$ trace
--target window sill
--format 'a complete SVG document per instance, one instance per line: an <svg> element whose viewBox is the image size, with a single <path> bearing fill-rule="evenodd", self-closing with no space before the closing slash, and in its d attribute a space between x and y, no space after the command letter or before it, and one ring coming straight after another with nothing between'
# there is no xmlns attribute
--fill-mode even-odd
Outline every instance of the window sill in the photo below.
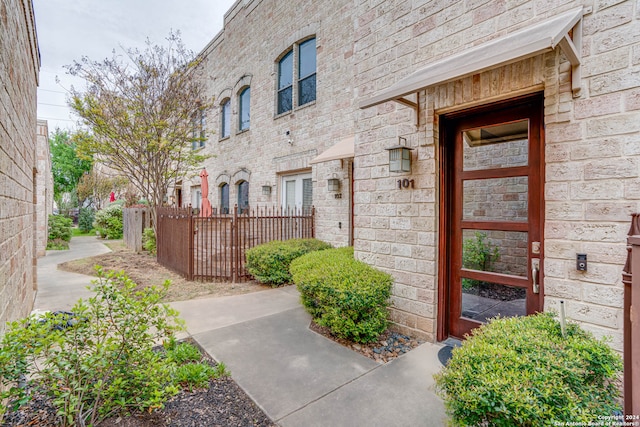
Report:
<svg viewBox="0 0 640 427"><path fill-rule="evenodd" d="M219 142L222 142L230 139L230 135L227 136L219 138Z"/></svg>
<svg viewBox="0 0 640 427"><path fill-rule="evenodd" d="M250 128L246 129L236 131L236 135L238 135L249 132L250 130Z"/></svg>
<svg viewBox="0 0 640 427"><path fill-rule="evenodd" d="M297 111L313 106L315 106L316 102L316 100L312 101L300 106L295 106L297 107L293 110L295 111Z"/></svg>
<svg viewBox="0 0 640 427"><path fill-rule="evenodd" d="M293 110L291 110L278 114L274 115L274 120L276 120L283 117L291 115L293 112Z"/></svg>

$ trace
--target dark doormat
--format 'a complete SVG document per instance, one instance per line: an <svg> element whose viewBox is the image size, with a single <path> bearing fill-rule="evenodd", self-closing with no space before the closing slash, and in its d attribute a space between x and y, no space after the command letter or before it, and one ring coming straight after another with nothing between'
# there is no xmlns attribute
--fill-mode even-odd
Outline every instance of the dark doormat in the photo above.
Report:
<svg viewBox="0 0 640 427"><path fill-rule="evenodd" d="M448 362L452 355L452 350L456 347L462 346L462 341L452 337L450 337L440 343L444 345L439 351L438 354L438 358L442 365L446 365Z"/></svg>
<svg viewBox="0 0 640 427"><path fill-rule="evenodd" d="M447 345L446 345L439 350L438 354L438 358L442 365L446 365L448 362L452 355L452 351L454 347Z"/></svg>

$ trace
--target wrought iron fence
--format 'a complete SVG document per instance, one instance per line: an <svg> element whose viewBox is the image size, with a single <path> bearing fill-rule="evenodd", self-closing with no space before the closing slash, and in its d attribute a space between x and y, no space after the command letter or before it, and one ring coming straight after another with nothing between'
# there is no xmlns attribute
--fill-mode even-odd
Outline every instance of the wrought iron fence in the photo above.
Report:
<svg viewBox="0 0 640 427"><path fill-rule="evenodd" d="M192 208L169 208L163 207L157 209L157 258L159 263L181 274L189 280L207 280L222 279L235 281L245 281L248 277L245 265L245 251L254 246L274 240L287 240L293 238L308 238L315 237L314 221L315 213L313 208L302 211L270 207L257 208L245 210L241 213L236 206L231 214L213 212L212 216L202 217L194 214Z"/></svg>

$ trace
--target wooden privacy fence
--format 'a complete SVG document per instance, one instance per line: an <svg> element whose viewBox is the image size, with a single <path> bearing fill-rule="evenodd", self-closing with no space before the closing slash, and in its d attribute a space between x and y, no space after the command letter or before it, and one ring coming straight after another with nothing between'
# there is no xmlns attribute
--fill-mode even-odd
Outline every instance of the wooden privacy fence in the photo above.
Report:
<svg viewBox="0 0 640 427"><path fill-rule="evenodd" d="M179 273L190 280L207 280L222 279L236 282L246 280L249 276L245 267L245 251L254 246L274 240L286 240L294 238L315 238L314 219L315 213L313 208L303 211L296 211L278 208L257 208L240 212L236 206L230 215L215 212L210 217L201 217L193 214L191 208L157 208L157 258L159 263Z"/></svg>
<svg viewBox="0 0 640 427"><path fill-rule="evenodd" d="M152 227L151 214L149 208L123 208L123 239L125 244L128 248L138 252L142 252L142 238L144 229Z"/></svg>

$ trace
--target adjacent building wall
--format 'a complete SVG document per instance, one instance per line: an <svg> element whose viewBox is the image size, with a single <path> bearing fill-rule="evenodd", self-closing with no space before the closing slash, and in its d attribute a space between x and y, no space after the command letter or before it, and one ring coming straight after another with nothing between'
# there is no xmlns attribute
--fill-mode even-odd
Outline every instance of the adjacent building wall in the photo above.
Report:
<svg viewBox="0 0 640 427"><path fill-rule="evenodd" d="M48 124L46 120L37 120L37 142L36 146L37 158L36 170L37 168L36 196L35 200L36 224L35 238L36 244L36 257L45 256L48 237L48 217L53 211L53 180L48 133Z"/></svg>
<svg viewBox="0 0 640 427"><path fill-rule="evenodd" d="M350 162L337 160L312 166L309 162L324 150L354 134L353 77L353 2L344 0L321 2L306 0L283 2L275 0L237 1L226 14L224 28L202 53L209 95L215 99L216 108L205 117L209 136L203 152L214 156L204 163L209 175L209 199L214 209L220 205L220 185L229 184L230 209L237 203L239 182L249 181L249 206L280 206L283 198L282 176L309 173L313 183L313 201L317 214L317 237L342 246L350 244ZM276 115L276 87L278 75L277 62L292 45L310 36L316 36L317 89L315 101L281 115ZM239 92L248 85L251 89L250 128L239 132ZM221 138L221 102L229 97L231 101L230 137ZM200 178L196 177L182 182L182 200L185 205L198 199L191 194L200 188ZM326 191L327 180L333 176L342 180L340 196ZM263 195L262 186L271 186L271 195Z"/></svg>
<svg viewBox="0 0 640 427"><path fill-rule="evenodd" d="M36 196L37 165L36 142L36 92L40 62L35 29L32 4L30 0L0 0L0 287L0 331L4 330L5 322L27 315L32 308L36 284L35 266L37 249L34 237L36 218L34 207Z"/></svg>

